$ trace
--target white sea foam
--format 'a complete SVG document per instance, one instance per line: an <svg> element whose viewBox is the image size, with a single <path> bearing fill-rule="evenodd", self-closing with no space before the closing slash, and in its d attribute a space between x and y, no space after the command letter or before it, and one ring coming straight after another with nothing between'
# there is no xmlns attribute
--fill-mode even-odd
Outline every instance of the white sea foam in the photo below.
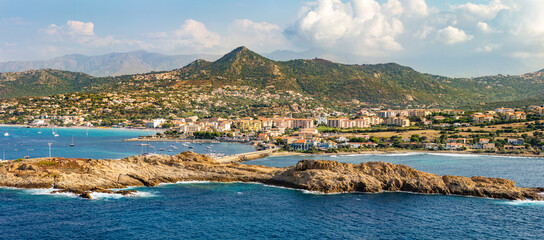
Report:
<svg viewBox="0 0 544 240"><path fill-rule="evenodd" d="M47 189L30 189L24 190L27 192L31 194L32 195L46 195L57 196L73 198L79 197L76 194L67 192L58 192L54 193L52 192L57 191L60 189L49 188Z"/></svg>
<svg viewBox="0 0 544 240"><path fill-rule="evenodd" d="M0 187L0 189L11 190L22 190L24 189L13 187Z"/></svg>
<svg viewBox="0 0 544 240"><path fill-rule="evenodd" d="M298 190L305 194L316 195L335 195L344 194L344 192L334 193L326 193L317 191L313 191L301 189L296 189L294 190Z"/></svg>
<svg viewBox="0 0 544 240"><path fill-rule="evenodd" d="M374 155L381 156L410 156L423 155L426 153L414 152L409 152L405 153L388 153L380 154L376 154Z"/></svg>
<svg viewBox="0 0 544 240"><path fill-rule="evenodd" d="M543 157L539 157L525 156L517 156L501 155L486 155L490 157L504 158L521 159L543 159Z"/></svg>
<svg viewBox="0 0 544 240"><path fill-rule="evenodd" d="M437 156L441 156L456 157L481 157L486 155L469 154L455 153L425 153L425 154Z"/></svg>
<svg viewBox="0 0 544 240"><path fill-rule="evenodd" d="M114 193L109 193L91 192L90 194L92 198L97 200L106 199L119 199L125 197L154 197L158 196L151 192L144 192L138 191L131 194L125 195ZM24 191L32 195L53 196L65 197L74 198L80 197L76 194L68 192L53 192L60 189L49 188L47 189L24 189ZM118 190L127 190L128 188L123 189Z"/></svg>
<svg viewBox="0 0 544 240"><path fill-rule="evenodd" d="M212 181L200 181L192 180L190 181L180 181L172 183L159 183L158 186L177 185L178 184L199 184L212 183Z"/></svg>
<svg viewBox="0 0 544 240"><path fill-rule="evenodd" d="M357 157L372 156L377 154L366 154L362 153L364 154L352 154L344 155L342 156L351 157Z"/></svg>
<svg viewBox="0 0 544 240"><path fill-rule="evenodd" d="M136 198L143 198L154 197L158 196L150 192L141 192L139 191L132 194L130 194L124 195L116 193L109 193L91 192L90 194L93 200L116 199L125 198L125 197Z"/></svg>
<svg viewBox="0 0 544 240"><path fill-rule="evenodd" d="M282 189L297 191L299 191L305 194L320 195L333 195L344 194L342 193L326 193L317 191L313 191L301 189L292 188L288 187L272 185L268 184L253 182L243 183L245 184L251 184L262 185L266 187L268 187Z"/></svg>
<svg viewBox="0 0 544 240"><path fill-rule="evenodd" d="M504 201L503 203L508 205L519 206L544 206L544 201L523 200L522 200L516 200L512 201Z"/></svg>

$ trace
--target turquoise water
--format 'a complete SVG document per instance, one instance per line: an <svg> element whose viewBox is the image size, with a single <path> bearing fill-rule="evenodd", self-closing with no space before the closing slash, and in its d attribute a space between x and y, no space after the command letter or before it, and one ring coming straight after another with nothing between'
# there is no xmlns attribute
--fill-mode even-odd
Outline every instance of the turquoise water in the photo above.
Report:
<svg viewBox="0 0 544 240"><path fill-rule="evenodd" d="M10 127L0 127L0 160L5 152L5 159L13 159L22 158L26 156L32 158L49 156L49 150L48 143L52 143L51 149L53 157L69 157L103 159L109 158L116 159L136 155L147 152L154 153L159 153L172 155L189 150L200 153L207 153L206 146L211 146L216 153L223 153L228 155L252 151L256 150L251 146L239 144L216 143L218 144L189 144L195 148L191 149L182 145L182 143L170 142L127 142L122 140L145 135L154 135L156 131L113 129L86 129L60 128L53 130L60 136L54 137L52 128L32 128ZM75 147L69 147L73 140ZM143 143L151 146L138 146ZM3 136L7 132L9 136ZM177 149L170 147L173 145ZM165 151L160 151L161 147Z"/></svg>
<svg viewBox="0 0 544 240"><path fill-rule="evenodd" d="M395 193L364 194L360 193L326 195L256 184L193 182L189 183L167 184L152 188L138 187L139 195L132 197L107 194L94 194L94 200L86 200L70 195L51 195L51 189L28 190L0 188L0 239L516 239L544 239L544 202L495 200L469 197ZM412 154L388 155L311 156L316 159L330 159L344 162L383 161L406 164L420 170L436 173L468 176L479 175L509 178L515 180L522 186L544 186L544 159L495 157L490 156ZM107 131L90 142L95 142L94 152L87 153L108 157L125 155L138 150L138 146L131 150L127 150L133 143L119 142L122 134L131 135L136 133ZM288 157L271 157L245 163L275 166L287 166L309 157L292 156ZM220 145L214 147L224 146L229 151L245 151L246 145ZM25 144L36 141L40 138L33 135L26 138ZM57 144L71 143L71 135ZM68 147L59 147L55 153L60 154ZM71 133L62 133L59 129L60 138ZM2 145L13 142L3 140ZM117 148L108 146L118 144Z"/></svg>

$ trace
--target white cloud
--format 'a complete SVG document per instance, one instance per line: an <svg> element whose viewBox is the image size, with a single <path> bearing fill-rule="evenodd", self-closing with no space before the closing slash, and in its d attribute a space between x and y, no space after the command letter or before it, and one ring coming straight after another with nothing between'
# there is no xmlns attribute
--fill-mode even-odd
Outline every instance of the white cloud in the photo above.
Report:
<svg viewBox="0 0 544 240"><path fill-rule="evenodd" d="M490 2L487 4L475 4L470 2L456 6L451 7L453 10L458 12L465 17L470 17L482 19L491 19L495 18L500 11L508 9L510 8L500 0L495 0Z"/></svg>
<svg viewBox="0 0 544 240"><path fill-rule="evenodd" d="M502 46L501 44L490 44L488 45L484 45L486 46L476 48L476 52L491 52L496 50Z"/></svg>
<svg viewBox="0 0 544 240"><path fill-rule="evenodd" d="M221 54L234 48L243 45L260 52L270 52L275 50L289 48L291 45L283 33L284 30L278 25L265 22L255 22L248 19L237 19L228 25L221 34L208 29L204 23L192 19L188 19L177 29L170 32L162 32L148 33L147 36L150 40L157 43L153 45L157 47L153 50L164 51L175 51L185 53L193 53L197 52L202 53Z"/></svg>
<svg viewBox="0 0 544 240"><path fill-rule="evenodd" d="M290 47L290 44L283 34L283 29L278 25L265 22L254 22L248 19L238 19L228 26L228 31L224 39L227 41L226 45L232 47L243 45L255 50L269 52Z"/></svg>
<svg viewBox="0 0 544 240"><path fill-rule="evenodd" d="M462 30L452 26L448 26L448 27L442 29L437 32L437 39L441 42L449 45L463 42L471 40L474 36L466 34L463 30Z"/></svg>
<svg viewBox="0 0 544 240"><path fill-rule="evenodd" d="M194 47L198 49L207 48L211 48L220 44L221 39L219 34L209 31L203 23L197 21L192 19L187 19L184 24L180 26L180 28L175 31L176 40L176 44L185 47Z"/></svg>
<svg viewBox="0 0 544 240"><path fill-rule="evenodd" d="M79 21L75 21L69 20L66 25L67 25L68 29L68 33L73 35L88 36L93 36L95 35L94 30L94 24L91 22L87 22L87 23Z"/></svg>
<svg viewBox="0 0 544 240"><path fill-rule="evenodd" d="M101 46L117 43L117 40L113 39L113 37L108 37L102 38L95 35L94 30L94 24L91 22L85 22L69 20L63 25L59 26L55 24L50 24L47 28L40 30L48 36L50 41L59 42L74 41L81 44Z"/></svg>
<svg viewBox="0 0 544 240"><path fill-rule="evenodd" d="M403 33L404 27L402 21L398 18L404 11L400 2L396 0L391 0L381 5L376 0L355 0L345 3L339 0L319 0L316 4L307 8L305 13L298 19L291 31L296 38L304 44L309 43L313 46L341 51L356 52L360 54L379 54L384 51L393 51L402 50L402 45L396 40L397 36ZM345 48L350 45L350 49Z"/></svg>
<svg viewBox="0 0 544 240"><path fill-rule="evenodd" d="M42 29L41 31L50 36L55 36L61 34L62 30L62 28L61 27L54 24L50 24L46 29Z"/></svg>
<svg viewBox="0 0 544 240"><path fill-rule="evenodd" d="M362 59L360 63L366 61L396 61L407 58L403 63L409 65L413 59L446 59L463 64L459 59L466 58L475 59L479 56L499 56L514 61L524 60L529 66L544 65L544 0L448 0L444 3L422 0L308 0L291 23L263 22L247 19L228 20L229 22L210 24L191 19L181 21L177 27L127 40L113 32L106 36L94 31L101 27L97 23L73 20L43 26L37 38L1 38L5 41L20 43L12 47L1 46L6 54L17 57L17 52L29 51L28 45L34 44L33 53L23 53L31 57L39 49L50 49L44 54L65 53L102 53L110 51L129 51L142 49L170 54L193 53L203 53L220 54L240 45L245 45L258 52L269 52L280 49L300 51L312 50L342 59ZM30 28L31 24L18 24L24 20L0 18L0 25L7 31L15 33L17 29ZM25 30L35 33L36 28ZM141 32L153 30L143 28ZM500 58L493 58L496 64Z"/></svg>
<svg viewBox="0 0 544 240"><path fill-rule="evenodd" d="M65 24L61 25L51 24L44 29L39 30L39 32L43 33L49 45L42 46L42 49L48 49L43 51L43 55L56 53L61 54L72 53L74 52L81 53L89 51L95 51L100 49L104 51L118 51L140 49L148 49L153 46L140 40L121 40L117 39L112 36L97 36L94 31L94 23L90 22L85 22L72 20L68 20Z"/></svg>
<svg viewBox="0 0 544 240"><path fill-rule="evenodd" d="M481 32L486 33L490 33L495 31L487 24L488 23L483 22L478 22L477 27Z"/></svg>
<svg viewBox="0 0 544 240"><path fill-rule="evenodd" d="M426 0L405 0L406 11L408 16L415 17L426 17L429 13L429 9L425 1Z"/></svg>

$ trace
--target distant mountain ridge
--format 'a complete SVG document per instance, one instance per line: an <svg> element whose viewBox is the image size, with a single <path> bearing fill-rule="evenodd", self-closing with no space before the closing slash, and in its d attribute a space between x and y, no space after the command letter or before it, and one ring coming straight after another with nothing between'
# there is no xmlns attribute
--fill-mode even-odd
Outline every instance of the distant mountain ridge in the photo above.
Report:
<svg viewBox="0 0 544 240"><path fill-rule="evenodd" d="M499 75L476 78L452 78L420 73L411 68L394 63L379 64L351 65L337 63L322 59L301 59L285 61L275 61L262 56L244 47L239 47L213 62L200 59L174 70L112 77L93 77L85 74L54 70L50 69L17 73L0 73L0 98L28 96L43 96L53 94L73 92L126 92L135 91L140 92L150 89L179 92L196 87L203 89L214 89L225 86L247 86L272 92L287 91L313 97L319 101L332 103L357 101L373 105L406 106L464 106L489 102L504 102L544 97L544 74L537 72L514 76Z"/></svg>
<svg viewBox="0 0 544 240"><path fill-rule="evenodd" d="M201 54L185 55L167 55L156 53L152 53L140 50L126 53L112 53L96 56L87 56L79 54L68 55L47 60L29 61L12 61L0 63L0 72L18 72L30 70L48 69L46 68L68 71L85 73L96 77L117 76L131 74L144 73L154 71L162 71L174 69L184 66L197 59L216 60L218 56Z"/></svg>

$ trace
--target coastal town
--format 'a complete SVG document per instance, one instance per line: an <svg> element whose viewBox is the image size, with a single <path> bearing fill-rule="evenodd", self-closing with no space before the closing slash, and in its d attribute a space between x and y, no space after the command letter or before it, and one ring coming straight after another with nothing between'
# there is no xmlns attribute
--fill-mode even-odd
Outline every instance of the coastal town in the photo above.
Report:
<svg viewBox="0 0 544 240"><path fill-rule="evenodd" d="M291 93L258 96L263 93L252 92L248 87L242 89L216 90L209 95L187 96L195 99L194 106L204 102L210 106L219 106L226 103L210 97L220 93L224 99L225 94L254 99L283 98L291 100L287 109L290 114L282 116L237 115L233 114L223 117L213 116L206 110L179 111L179 102L162 99L160 109L170 112L167 116L148 119L135 117L129 118L97 118L97 113L119 113L133 109L152 106L156 109L151 98L135 97L119 97L115 94L105 94L99 97L89 98L77 94L25 99L18 101L3 101L0 106L0 114L5 116L3 124L20 124L32 127L100 127L150 129L159 130L156 135L135 139L143 141L160 141L169 139L184 140L207 139L230 142L242 142L255 145L257 149L276 149L309 153L327 152L332 153L395 149L438 151L461 151L479 153L526 154L539 155L544 149L544 106L532 106L517 109L507 108L498 108L491 111L468 111L456 109L446 109L430 108L396 110L379 108L362 108L355 113L346 113L325 108L305 105L304 101L313 100Z"/></svg>

